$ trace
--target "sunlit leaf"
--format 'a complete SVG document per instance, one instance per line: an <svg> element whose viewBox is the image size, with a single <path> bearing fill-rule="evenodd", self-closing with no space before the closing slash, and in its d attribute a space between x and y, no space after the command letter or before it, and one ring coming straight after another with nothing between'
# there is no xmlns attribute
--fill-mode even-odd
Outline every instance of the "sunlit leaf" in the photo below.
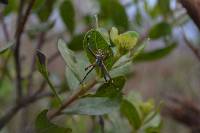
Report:
<svg viewBox="0 0 200 133"><path fill-rule="evenodd" d="M110 113L115 110L119 108L119 101L115 99L111 99L106 97L84 97L71 104L68 108L64 110L64 113L69 114L76 114L93 115L101 115Z"/></svg>
<svg viewBox="0 0 200 133"><path fill-rule="evenodd" d="M97 53L98 50L102 50L104 54L107 58L104 62L107 69L110 70L113 64L113 54L112 50L109 45L108 43L99 31L93 29L91 30L85 35L84 42L84 49L90 62L93 63L94 63L96 59L91 53L88 48L90 47L94 53ZM99 73L100 72L97 68L97 72Z"/></svg>
<svg viewBox="0 0 200 133"><path fill-rule="evenodd" d="M163 48L158 49L153 51L147 52L145 52L141 53L134 58L133 57L133 61L139 61L137 62L142 61L150 61L159 59L164 57L171 53L177 45L174 43L170 45Z"/></svg>
<svg viewBox="0 0 200 133"><path fill-rule="evenodd" d="M161 22L157 24L152 27L149 31L149 35L150 39L158 39L158 38L166 36L171 34L172 30L172 28L168 23L164 22Z"/></svg>
<svg viewBox="0 0 200 133"><path fill-rule="evenodd" d="M71 1L69 0L64 0L62 4L61 2L60 9L60 14L63 21L65 25L71 33L73 33L75 28L75 13L73 5Z"/></svg>
<svg viewBox="0 0 200 133"><path fill-rule="evenodd" d="M121 53L124 54L128 51L129 51L135 47L138 40L139 35L138 34L137 32L133 31L128 31L124 33L119 35L114 38L113 42L118 48Z"/></svg>
<svg viewBox="0 0 200 133"><path fill-rule="evenodd" d="M127 55L124 55L117 60L113 66L111 71L109 72L112 78L113 77L114 77L122 75L126 75L130 74L130 73L132 66L132 60L130 58L129 54L125 54Z"/></svg>
<svg viewBox="0 0 200 133"><path fill-rule="evenodd" d="M39 133L70 133L73 131L69 128L59 127L59 126L54 124L49 121L46 115L47 115L48 110L43 110L37 117L35 122L36 132Z"/></svg>
<svg viewBox="0 0 200 133"><path fill-rule="evenodd" d="M73 72L75 77L80 81L81 81L85 74L85 70L84 69L86 66L87 65L85 60L81 59L77 59L75 56L75 53L67 47L66 43L63 40L59 39L58 42L58 49L62 56L67 66L70 70L71 71Z"/></svg>
<svg viewBox="0 0 200 133"><path fill-rule="evenodd" d="M137 110L132 103L127 100L123 100L121 104L121 105L120 109L122 114L126 117L133 128L136 129L140 128L141 124L142 124L139 113L138 114Z"/></svg>

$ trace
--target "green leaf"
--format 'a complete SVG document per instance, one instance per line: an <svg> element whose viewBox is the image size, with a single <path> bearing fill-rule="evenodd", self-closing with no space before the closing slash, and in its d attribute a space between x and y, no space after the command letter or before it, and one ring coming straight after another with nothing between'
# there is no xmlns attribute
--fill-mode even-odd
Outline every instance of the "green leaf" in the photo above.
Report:
<svg viewBox="0 0 200 133"><path fill-rule="evenodd" d="M110 2L111 10L112 10L111 17L115 25L120 29L127 30L129 26L128 24L129 24L127 15L125 9L118 1L114 0L113 0Z"/></svg>
<svg viewBox="0 0 200 133"><path fill-rule="evenodd" d="M133 57L133 61L139 62L142 61L151 61L163 58L164 57L171 53L177 45L174 43L170 45L163 48L148 52L145 52L141 53L134 58Z"/></svg>
<svg viewBox="0 0 200 133"><path fill-rule="evenodd" d="M9 43L0 47L0 54L4 53L5 51L12 47L15 43L13 42L9 42Z"/></svg>
<svg viewBox="0 0 200 133"><path fill-rule="evenodd" d="M104 97L115 98L119 97L120 98L122 94L121 91L123 88L125 84L125 77L121 76L117 77L116 77L111 80L113 80L112 84L111 82L105 83L99 87L97 91L93 96L96 97Z"/></svg>
<svg viewBox="0 0 200 133"><path fill-rule="evenodd" d="M80 86L80 81L79 81L71 70L70 68L66 68L66 75L65 73L67 81L67 82L70 89L70 90L74 90L74 89L78 88L79 84Z"/></svg>
<svg viewBox="0 0 200 133"><path fill-rule="evenodd" d="M108 70L110 70L113 64L113 52L108 43L99 31L93 29L88 32L87 33L84 38L84 41L83 46L87 56L88 57L90 62L93 63L94 63L96 59L91 53L88 49L89 46L95 54L98 50L102 50L106 56L107 58L104 62L105 65ZM98 74L99 72L100 74L100 70L98 69L96 69Z"/></svg>
<svg viewBox="0 0 200 133"><path fill-rule="evenodd" d="M41 6L36 12L40 20L40 21L44 22L48 20L53 10L54 2L55 4L56 0L45 0L45 2L43 2L43 4Z"/></svg>
<svg viewBox="0 0 200 133"><path fill-rule="evenodd" d="M64 113L69 114L75 114L92 115L101 115L110 113L115 110L119 108L119 101L115 99L112 99L104 97L84 97L71 104L65 111L64 109Z"/></svg>
<svg viewBox="0 0 200 133"><path fill-rule="evenodd" d="M47 32L53 28L55 23L54 21L47 21L49 22L42 23L35 25L33 25L29 28L28 28L27 32L29 36L31 39L35 39L39 33L44 32L42 33Z"/></svg>
<svg viewBox="0 0 200 133"><path fill-rule="evenodd" d="M56 97L57 99L60 103L61 105L62 103L62 102L57 93L56 90L53 85L49 78L48 74L47 65L46 67L47 61L45 56L42 52L38 51L37 50L36 56L37 54L37 58L36 62L38 70L45 79L47 82L50 88Z"/></svg>
<svg viewBox="0 0 200 133"><path fill-rule="evenodd" d="M123 100L121 104L121 105L120 109L122 114L126 117L131 125L134 129L138 129L140 128L142 123L140 117L140 116L137 110L134 106L133 104L132 104L128 101L127 100Z"/></svg>
<svg viewBox="0 0 200 133"><path fill-rule="evenodd" d="M157 6L158 6L160 13L166 16L167 15L171 13L170 4L170 0L158 0Z"/></svg>
<svg viewBox="0 0 200 133"><path fill-rule="evenodd" d="M37 51L37 67L39 71L44 77L48 77L48 73L46 65L47 63L46 56L42 53L43 52Z"/></svg>
<svg viewBox="0 0 200 133"><path fill-rule="evenodd" d="M65 0L65 2L64 0L62 4L61 2L60 9L60 15L65 25L71 33L73 33L75 28L75 13L73 5L71 1L69 0Z"/></svg>
<svg viewBox="0 0 200 133"><path fill-rule="evenodd" d="M135 47L138 40L139 35L138 34L137 32L133 31L128 31L124 33L117 36L112 40L114 44L118 47L120 53L124 54L125 53L128 51L129 51Z"/></svg>
<svg viewBox="0 0 200 133"><path fill-rule="evenodd" d="M13 12L17 10L17 1L15 0L9 0L9 4L6 5L3 11L3 15L6 16Z"/></svg>
<svg viewBox="0 0 200 133"><path fill-rule="evenodd" d="M70 42L68 44L69 49L73 50L74 51L78 51L83 50L83 43L84 35L86 34L82 33L84 34L81 34L74 36Z"/></svg>
<svg viewBox="0 0 200 133"><path fill-rule="evenodd" d="M48 110L43 110L37 117L35 122L36 130L37 133L70 133L73 131L69 128L60 127L52 123L48 120L46 115L47 115Z"/></svg>
<svg viewBox="0 0 200 133"><path fill-rule="evenodd" d="M59 39L58 42L58 49L66 63L66 64L70 70L74 73L75 76L80 82L85 74L85 70L84 69L86 65L87 65L85 60L81 59L84 57L78 59L78 58L75 57L75 53L67 47L66 43L63 40Z"/></svg>
<svg viewBox="0 0 200 133"><path fill-rule="evenodd" d="M140 26L141 26L143 20L141 10L140 12L139 8L137 8L135 16L135 20L137 25Z"/></svg>
<svg viewBox="0 0 200 133"><path fill-rule="evenodd" d="M114 77L122 75L126 75L130 74L132 66L132 61L129 55L130 54L125 54L127 55L124 55L117 60L113 66L111 71L110 72L111 77Z"/></svg>
<svg viewBox="0 0 200 133"><path fill-rule="evenodd" d="M162 124L161 116L157 113L149 122L144 124L141 129L142 130L146 131L144 132L147 133L160 133ZM152 113L154 113L153 111Z"/></svg>
<svg viewBox="0 0 200 133"><path fill-rule="evenodd" d="M101 19L105 18L110 19L110 17L113 22L115 26L121 30L127 30L129 26L128 18L124 7L116 0L100 0L99 3L100 1L101 12L100 16L103 18Z"/></svg>
<svg viewBox="0 0 200 133"><path fill-rule="evenodd" d="M9 94L10 96L13 90L11 89L15 86L12 84L11 84L9 79L7 78L3 78L5 79L0 80L0 105L1 103L0 108L2 104L3 106L5 102L9 102L7 100L11 98L7 96L9 96Z"/></svg>
<svg viewBox="0 0 200 133"><path fill-rule="evenodd" d="M43 8L41 7L45 4L45 0L35 0L35 2L32 9L33 12L37 12L37 11L41 9L39 8Z"/></svg>
<svg viewBox="0 0 200 133"><path fill-rule="evenodd" d="M152 27L149 31L149 35L150 39L157 39L171 34L172 30L172 28L168 23L164 22L161 22L157 24Z"/></svg>

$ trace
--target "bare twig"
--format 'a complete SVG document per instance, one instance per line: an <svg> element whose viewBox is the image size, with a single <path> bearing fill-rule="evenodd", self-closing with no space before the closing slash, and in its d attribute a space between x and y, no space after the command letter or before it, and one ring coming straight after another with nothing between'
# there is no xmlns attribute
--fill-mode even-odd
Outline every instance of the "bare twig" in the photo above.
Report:
<svg viewBox="0 0 200 133"><path fill-rule="evenodd" d="M17 83L16 81L17 87L17 102L21 99L22 95L22 91L21 74L21 70L20 53L21 37L22 34L26 23L30 14L30 12L32 8L35 1L36 0L31 0L25 13L24 17L22 19L22 14L23 10L24 0L21 0L20 3L20 7L18 17L18 24L15 36L16 38L16 44L14 52L15 64L16 73L16 77Z"/></svg>

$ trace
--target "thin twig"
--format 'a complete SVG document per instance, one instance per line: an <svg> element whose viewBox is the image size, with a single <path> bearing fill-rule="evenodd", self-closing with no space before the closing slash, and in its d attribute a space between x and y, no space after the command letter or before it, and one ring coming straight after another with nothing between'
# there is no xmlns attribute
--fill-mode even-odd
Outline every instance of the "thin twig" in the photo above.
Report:
<svg viewBox="0 0 200 133"><path fill-rule="evenodd" d="M19 110L26 107L32 103L33 103L43 98L48 97L55 96L50 92L46 92L48 93L37 93L37 95L35 94L31 94L33 95L29 96L22 98L22 99L19 103L15 104L14 105L14 106L7 111L0 119L0 131L13 117L13 116L19 112ZM85 87L81 89L81 88L78 89L80 90L76 93L65 102L58 110L53 113L52 112L51 118L53 118L61 113L61 111L73 102L79 98L79 96L83 95L85 93L95 85L97 81L95 80L92 81ZM41 90L43 89L39 89L37 90Z"/></svg>
<svg viewBox="0 0 200 133"><path fill-rule="evenodd" d="M17 102L21 99L22 95L22 91L21 74L21 68L20 53L21 37L22 34L26 23L30 14L32 8L35 1L36 0L31 0L25 13L24 17L22 19L22 14L23 10L24 0L21 0L20 3L20 7L18 17L18 25L15 36L16 38L16 44L14 52L15 64L16 73L16 77L17 83L16 81L17 87Z"/></svg>

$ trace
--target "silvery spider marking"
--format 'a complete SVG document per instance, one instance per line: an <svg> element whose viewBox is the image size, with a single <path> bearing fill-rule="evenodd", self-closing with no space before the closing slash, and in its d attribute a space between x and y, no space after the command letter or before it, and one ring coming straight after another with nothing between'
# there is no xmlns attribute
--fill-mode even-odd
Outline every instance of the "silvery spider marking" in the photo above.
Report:
<svg viewBox="0 0 200 133"><path fill-rule="evenodd" d="M91 54L95 59L95 62L92 64L91 64L85 68L85 72L86 71L90 68L91 68L86 74L80 83L81 85L83 82L89 74L95 67L99 67L101 71L106 82L111 81L112 81L112 79L104 63L105 59L106 60L108 56L108 53L106 56L103 50L99 49L97 49L96 53L93 51L89 45L89 40L90 36L88 36L87 39L87 48Z"/></svg>

